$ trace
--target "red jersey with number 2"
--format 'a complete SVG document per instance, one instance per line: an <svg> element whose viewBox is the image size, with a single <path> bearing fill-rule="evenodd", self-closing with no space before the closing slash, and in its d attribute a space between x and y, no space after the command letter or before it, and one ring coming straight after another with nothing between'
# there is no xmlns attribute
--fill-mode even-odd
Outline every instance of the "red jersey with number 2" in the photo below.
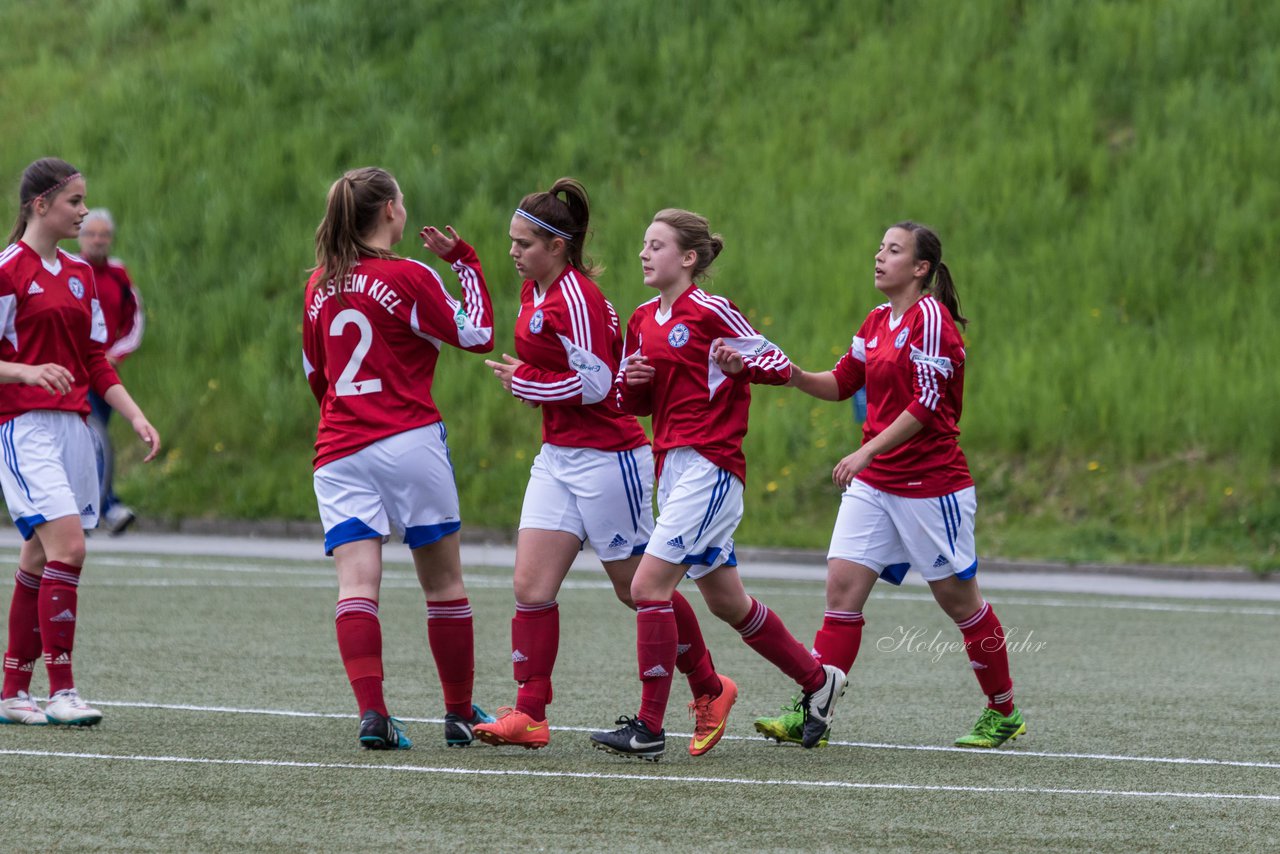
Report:
<svg viewBox="0 0 1280 854"><path fill-rule="evenodd" d="M305 374L321 409L314 462L315 468L355 452L383 438L442 420L430 394L441 343L480 353L493 350L492 304L478 259L472 247L460 240L446 259L461 282L462 299L454 299L435 270L413 259L362 258L342 283L322 279L317 271L307 285L303 316L303 350Z"/></svg>

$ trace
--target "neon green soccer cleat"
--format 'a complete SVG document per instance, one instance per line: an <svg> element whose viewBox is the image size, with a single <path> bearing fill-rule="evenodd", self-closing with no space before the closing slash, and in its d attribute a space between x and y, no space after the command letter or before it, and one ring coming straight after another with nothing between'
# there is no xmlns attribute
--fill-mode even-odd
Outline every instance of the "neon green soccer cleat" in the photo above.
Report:
<svg viewBox="0 0 1280 854"><path fill-rule="evenodd" d="M1027 729L1019 709L1015 706L1012 713L1007 717L990 708L985 708L969 734L956 740L955 745L962 747L992 749L1027 733Z"/></svg>
<svg viewBox="0 0 1280 854"><path fill-rule="evenodd" d="M805 713L801 705L801 696L793 697L790 704L782 707L783 715L776 717L760 717L755 720L754 727L759 733L780 743L802 744ZM817 746L827 746L829 733L824 733Z"/></svg>

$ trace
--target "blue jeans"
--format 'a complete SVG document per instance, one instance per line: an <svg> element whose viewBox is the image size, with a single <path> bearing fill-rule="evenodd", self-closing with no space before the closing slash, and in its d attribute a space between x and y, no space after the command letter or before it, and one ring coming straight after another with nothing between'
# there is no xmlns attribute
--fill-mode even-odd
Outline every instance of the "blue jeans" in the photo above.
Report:
<svg viewBox="0 0 1280 854"><path fill-rule="evenodd" d="M114 455L107 426L113 410L102 397L90 390L87 397L92 411L87 421L96 438L98 470L100 489L100 516L104 518L111 507L120 502L113 489Z"/></svg>

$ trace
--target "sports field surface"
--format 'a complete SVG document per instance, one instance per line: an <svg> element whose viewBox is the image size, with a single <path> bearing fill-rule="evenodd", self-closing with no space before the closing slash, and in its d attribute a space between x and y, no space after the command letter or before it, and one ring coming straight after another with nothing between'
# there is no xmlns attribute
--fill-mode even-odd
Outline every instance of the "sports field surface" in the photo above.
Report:
<svg viewBox="0 0 1280 854"><path fill-rule="evenodd" d="M665 851L735 850L1272 851L1280 849L1280 602L1024 591L988 593L1010 635L1016 693L1030 733L996 752L951 748L983 706L954 627L921 588L879 587L868 605L864 641L828 747L808 751L756 737L751 719L778 711L794 687L695 601L718 667L737 681L741 693L722 743L702 758L688 756L687 687L677 678L667 719L667 754L655 765L593 751L587 734L637 710L633 617L616 602L602 573L574 571L560 596L562 636L549 749L445 748L441 700L425 636L425 607L408 565L388 563L382 601L388 703L416 743L411 752L373 753L357 748L355 710L333 639L335 579L323 558L278 559L95 552L92 541L80 599L76 673L83 694L106 714L96 729L0 727L0 850ZM513 603L508 570L472 565L466 573L476 624L476 702L491 711L514 700L508 632ZM748 579L748 589L775 610L806 644L822 616L822 584L813 580ZM12 567L17 552L7 540L0 553ZM32 693L44 693L44 674L38 670Z"/></svg>

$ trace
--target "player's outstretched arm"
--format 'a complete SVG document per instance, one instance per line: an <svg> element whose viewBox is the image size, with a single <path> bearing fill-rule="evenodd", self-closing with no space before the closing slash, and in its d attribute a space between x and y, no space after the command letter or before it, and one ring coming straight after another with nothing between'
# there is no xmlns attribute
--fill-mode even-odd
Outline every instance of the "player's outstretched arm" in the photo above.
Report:
<svg viewBox="0 0 1280 854"><path fill-rule="evenodd" d="M797 388L807 394L823 400L834 401L841 399L838 381L833 371L815 372L809 372L801 369L793 363L791 376L786 385Z"/></svg>

